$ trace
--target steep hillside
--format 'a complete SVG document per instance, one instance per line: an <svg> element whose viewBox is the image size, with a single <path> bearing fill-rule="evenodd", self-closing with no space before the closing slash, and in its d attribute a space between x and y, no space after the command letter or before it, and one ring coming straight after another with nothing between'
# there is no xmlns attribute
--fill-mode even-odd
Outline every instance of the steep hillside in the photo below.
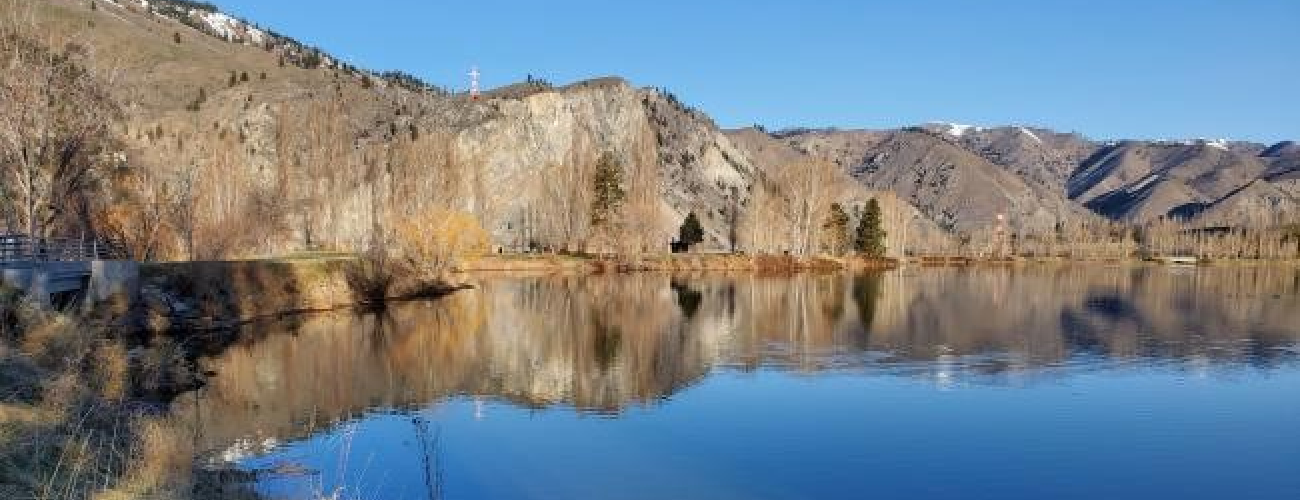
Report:
<svg viewBox="0 0 1300 500"><path fill-rule="evenodd" d="M1006 214L1011 227L1017 231L1033 233L1052 231L1058 223L1088 217L1086 213L1059 193L1045 187L1035 185L938 135L920 131L902 131L894 134L869 152L864 161L853 170L854 176L870 187L897 192L941 225L961 233L987 232L1000 212Z"/></svg>
<svg viewBox="0 0 1300 500"><path fill-rule="evenodd" d="M899 131L860 131L800 130L776 134L777 138L799 153L830 160L847 169L867 189L896 193L941 227L962 234L986 233L991 229L998 213L1007 214L1010 227L1020 232L1040 232L1052 230L1059 222L1092 217L1078 205L1066 199L1060 189L1052 187L1053 181L1034 182L1020 176L1016 168L998 165L981 156L964 141L964 134L986 134L969 144L985 144L986 150L1005 148L1008 165L1025 165L1023 171L1031 170L1029 156L1011 152L1020 139L1007 135L1005 130L962 129L962 134L936 129L918 128Z"/></svg>
<svg viewBox="0 0 1300 500"><path fill-rule="evenodd" d="M1242 197L1272 192L1272 189L1243 189L1256 182L1284 176L1290 169L1285 159L1255 156L1250 151L1263 150L1240 143L1232 145L1221 142L1194 141L1186 143L1155 143L1130 141L1106 146L1083 163L1070 179L1067 186L1070 197L1111 218L1128 222L1143 223L1167 216L1194 219L1202 208L1213 205L1232 196L1230 204L1237 205L1243 202ZM1249 206L1262 206L1270 203L1263 198L1244 203ZM1270 154L1277 154L1285 149L1280 147Z"/></svg>
<svg viewBox="0 0 1300 500"><path fill-rule="evenodd" d="M799 152L813 157L826 159L845 169L850 169L860 164L867 152L892 135L887 131L849 130L825 129L827 130L796 130L777 133L776 137L784 141Z"/></svg>
<svg viewBox="0 0 1300 500"><path fill-rule="evenodd" d="M967 149L1021 177L1029 182L1056 192L1063 190L1068 179L1081 162L1093 154L1099 148L1096 144L1077 134L1056 132L1041 128L1012 127L970 129L958 136L959 143Z"/></svg>
<svg viewBox="0 0 1300 500"><path fill-rule="evenodd" d="M852 153L843 153L842 157L830 153L849 151L861 143L856 141L868 136L871 132L851 132L841 135L825 132L814 132L806 135L772 134L752 128L746 128L725 132L736 146L743 151L753 165L762 172L770 174L811 157L827 159L802 147L828 154L837 165L845 164L853 165L847 160ZM917 252L949 247L952 237L929 217L907 201L898 197L892 191L872 189L855 181L850 188L842 191L836 202L849 207L860 207L870 199L877 199L887 212L895 214L887 223L886 231L894 236L890 242L891 253L895 255L901 254L903 246ZM838 148L830 148L829 144L837 144Z"/></svg>
<svg viewBox="0 0 1300 500"><path fill-rule="evenodd" d="M1257 227L1267 227L1280 222L1285 223L1292 221L1278 218L1288 215L1300 213L1300 199L1283 187L1266 181L1257 179L1197 211L1192 220L1197 226L1212 227L1228 227L1242 225Z"/></svg>
<svg viewBox="0 0 1300 500"><path fill-rule="evenodd" d="M121 130L127 178L146 188L133 203L150 207L177 195L177 185L200 212L188 219L176 239L190 241L199 257L219 257L241 252L275 253L303 248L355 248L384 233L384 220L414 217L431 205L455 207L471 214L490 232L496 245L509 248L571 247L590 240L587 196L597 164L611 161L620 171L636 213L619 222L639 236L633 247L665 249L686 213L698 212L706 231L706 246L728 248L727 210L742 209L754 169L707 117L657 89L638 89L615 77L557 88L532 82L485 93L481 100L443 92L394 75L380 75L339 64L321 52L300 65L301 44L196 4L169 2L51 0L37 4L3 3L4 8L29 14L37 28L91 49L100 73L122 75L111 88L130 111Z"/></svg>

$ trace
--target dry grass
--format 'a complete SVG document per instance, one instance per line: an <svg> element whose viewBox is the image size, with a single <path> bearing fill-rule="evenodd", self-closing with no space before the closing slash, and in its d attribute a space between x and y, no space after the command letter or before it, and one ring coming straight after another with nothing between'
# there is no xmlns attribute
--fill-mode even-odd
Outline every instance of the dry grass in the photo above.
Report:
<svg viewBox="0 0 1300 500"><path fill-rule="evenodd" d="M183 351L172 343L161 341L129 351L126 344L109 332L83 325L75 316L32 308L9 296L0 304L8 313L4 319L4 338L0 340L0 499L110 499L185 498L190 490L194 453L179 426L147 410L139 401L184 378L187 371Z"/></svg>

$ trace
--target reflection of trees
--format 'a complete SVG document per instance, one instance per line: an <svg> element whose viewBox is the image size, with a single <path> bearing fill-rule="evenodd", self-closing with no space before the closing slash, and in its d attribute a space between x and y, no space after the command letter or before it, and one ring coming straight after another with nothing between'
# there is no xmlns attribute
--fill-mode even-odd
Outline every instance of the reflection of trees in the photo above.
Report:
<svg viewBox="0 0 1300 500"><path fill-rule="evenodd" d="M864 341L854 346L860 349L866 348L869 337L869 330L874 321L878 301L880 296L882 276L877 274L857 276L853 280L853 298L857 311L859 324L863 326L863 335L859 338Z"/></svg>
<svg viewBox="0 0 1300 500"><path fill-rule="evenodd" d="M251 433L279 437L298 436L373 408L419 406L449 395L486 395L528 406L563 404L594 411L617 411L631 404L647 404L674 393L719 365L744 368L785 367L807 371L845 367L920 374L966 370L974 374L1004 373L1057 364L1083 353L1096 364L1117 357L1156 357L1169 360L1266 366L1294 358L1300 328L1300 270L1276 268L1216 268L1175 271L1157 268L1030 267L1013 269L922 269L853 277L842 275L668 277L650 274L611 276L485 279L478 289L433 302L396 306L379 315L329 314L296 318L292 323L256 327L260 334L209 361L218 374L200 394L177 402L177 414L201 424L204 443L217 445Z"/></svg>

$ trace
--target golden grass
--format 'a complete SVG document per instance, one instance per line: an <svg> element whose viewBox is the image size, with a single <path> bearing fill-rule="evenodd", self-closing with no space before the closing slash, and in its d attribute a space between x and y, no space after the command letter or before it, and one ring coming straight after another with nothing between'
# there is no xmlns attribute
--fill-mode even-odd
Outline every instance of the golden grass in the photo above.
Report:
<svg viewBox="0 0 1300 500"><path fill-rule="evenodd" d="M127 353L127 346L106 331L83 325L76 316L29 308L14 302L0 304L14 314L4 319L6 335L0 339L0 498L52 500L186 498L190 489L194 452L180 426L164 418L144 412L128 400L150 392L149 385L184 372L184 353L177 347L164 343L140 348L137 363Z"/></svg>

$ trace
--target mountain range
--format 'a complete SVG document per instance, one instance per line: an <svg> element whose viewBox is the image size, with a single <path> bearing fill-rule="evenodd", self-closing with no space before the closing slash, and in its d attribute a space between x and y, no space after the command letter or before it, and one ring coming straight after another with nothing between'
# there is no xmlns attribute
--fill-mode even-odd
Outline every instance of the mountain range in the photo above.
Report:
<svg viewBox="0 0 1300 500"><path fill-rule="evenodd" d="M867 199L888 197L919 242L987 233L1001 214L1016 233L1046 233L1064 225L1114 222L1140 225L1171 217L1201 227L1273 224L1300 214L1300 145L1290 141L1273 144L1218 140L1094 140L1079 134L1026 126L981 127L937 122L893 130L799 129L771 132L757 128L721 130L708 115L657 88L638 88L617 77L558 86L536 79L486 92L480 99L443 89L405 73L368 71L343 63L321 50L221 12L210 4L173 0L45 0L29 5L42 29L88 47L100 67L122 76L109 89L127 110L122 132L124 152L160 180L189 165L209 184L212 227L249 219L248 207L280 203L285 216L249 232L245 242L261 251L278 251L302 245L342 246L359 244L375 225L366 214L378 201L405 210L455 191L454 204L478 216L499 246L520 248L571 229L563 222L581 209L565 205L564 192L585 179L572 166L592 165L611 155L621 159L628 183L637 182L639 165L652 165L657 183L643 209L657 214L641 230L654 245L670 240L687 213L699 213L709 247L724 248L735 244L737 218L750 207L755 187L779 171L820 159L835 165L847 186L827 194L847 206L859 206ZM313 162L307 143L335 141L346 161L327 158ZM327 128L322 113L338 120Z"/></svg>

